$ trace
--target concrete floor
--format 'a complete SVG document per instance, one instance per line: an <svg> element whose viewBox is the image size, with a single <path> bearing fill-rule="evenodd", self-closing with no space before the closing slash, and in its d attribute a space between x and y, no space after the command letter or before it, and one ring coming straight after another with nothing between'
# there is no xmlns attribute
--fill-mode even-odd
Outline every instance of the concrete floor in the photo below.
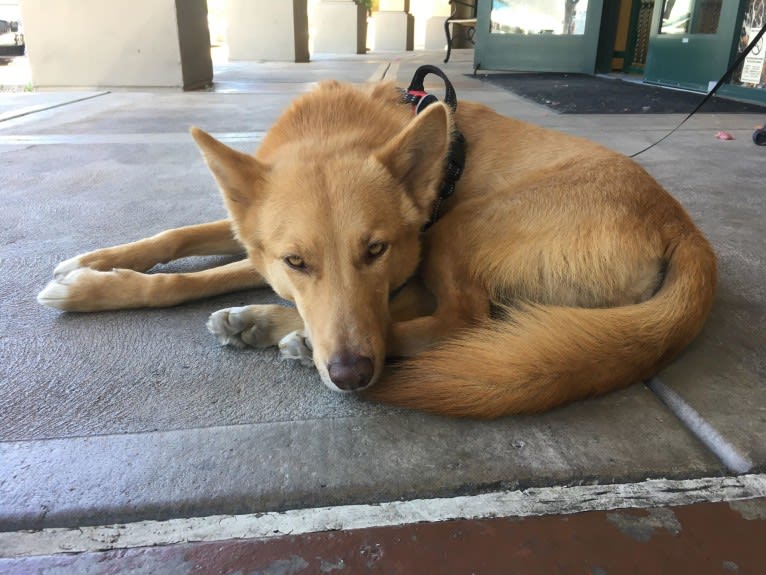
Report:
<svg viewBox="0 0 766 575"><path fill-rule="evenodd" d="M490 423L448 420L374 405L327 391L312 370L280 361L275 352L220 348L203 327L207 316L218 308L274 300L267 290L241 292L171 309L72 315L41 307L34 300L58 262L86 250L137 239L171 227L223 217L218 192L186 130L194 123L241 150L251 150L288 102L326 77L361 83L390 64L389 73L405 85L419 63L440 63L441 52L401 56L375 55L319 60L309 64L228 64L217 68L215 92L144 91L17 93L0 95L0 154L4 171L0 186L0 471L0 530L89 525L227 513L250 513L308 507L435 497L538 486L637 481L652 477L699 478L733 473L649 390L642 385L535 417L513 417ZM750 464L750 472L766 471L766 308L764 148L753 146L750 135L763 116L701 114L639 160L688 210L713 243L721 263L719 293L708 326L688 351L659 376ZM444 68L454 82L459 98L483 101L503 113L590 138L629 155L656 140L683 118L675 115L561 116L472 78L470 54L458 53ZM208 265L212 261L195 259L166 267L175 270ZM723 128L737 139L723 142L714 137Z"/></svg>

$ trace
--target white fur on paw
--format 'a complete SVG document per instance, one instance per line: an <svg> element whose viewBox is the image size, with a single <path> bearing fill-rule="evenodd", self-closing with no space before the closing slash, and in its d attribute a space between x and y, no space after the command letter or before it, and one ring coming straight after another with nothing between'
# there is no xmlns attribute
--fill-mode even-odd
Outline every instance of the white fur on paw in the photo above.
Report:
<svg viewBox="0 0 766 575"><path fill-rule="evenodd" d="M297 360L305 367L310 367L314 366L313 359L313 355L310 342L306 336L300 331L293 331L281 339L278 344L281 356L286 359Z"/></svg>
<svg viewBox="0 0 766 575"><path fill-rule="evenodd" d="M81 276L91 271L87 268L81 268L77 267L64 274L55 275L56 279L50 281L42 291L38 294L37 299L38 303L51 307L63 310L68 310L70 306L71 286L76 283Z"/></svg>
<svg viewBox="0 0 766 575"><path fill-rule="evenodd" d="M54 279L60 279L67 275L71 272L83 267L80 261L80 257L79 255L61 262L56 267L53 272Z"/></svg>
<svg viewBox="0 0 766 575"><path fill-rule="evenodd" d="M65 305L68 298L69 287L55 280L49 282L46 286L37 296L38 303L50 307L61 309L65 309Z"/></svg>
<svg viewBox="0 0 766 575"><path fill-rule="evenodd" d="M240 348L245 348L248 344L242 338L242 332L253 326L244 321L242 311L247 309L247 306L222 309L211 314L206 325L208 330L213 334L221 345L229 345Z"/></svg>

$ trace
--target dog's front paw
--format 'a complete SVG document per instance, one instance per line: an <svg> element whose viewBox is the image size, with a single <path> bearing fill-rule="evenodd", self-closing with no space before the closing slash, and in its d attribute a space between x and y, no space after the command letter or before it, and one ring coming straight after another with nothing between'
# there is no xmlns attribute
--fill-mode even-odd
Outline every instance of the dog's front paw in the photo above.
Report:
<svg viewBox="0 0 766 575"><path fill-rule="evenodd" d="M262 347L251 344L253 334L248 333L257 328L253 323L246 312L249 306L227 308L214 312L209 318L207 324L207 329L214 335L221 345L230 345L234 347L243 348L249 345L256 347Z"/></svg>
<svg viewBox="0 0 766 575"><path fill-rule="evenodd" d="M296 309L273 305L255 305L222 309L212 314L207 323L207 328L218 340L223 345L229 345L240 348L248 346L262 348L276 345L288 333L302 327L302 323Z"/></svg>
<svg viewBox="0 0 766 575"><path fill-rule="evenodd" d="M125 307L135 307L134 294L140 293L140 275L130 270L115 270L104 272L68 264L74 260L68 260L57 268L55 278L37 295L37 300L40 304L66 311L77 311L81 312L100 311Z"/></svg>
<svg viewBox="0 0 766 575"><path fill-rule="evenodd" d="M302 331L293 331L282 338L278 344L281 356L286 359L295 360L299 361L304 367L314 367L313 354L310 341Z"/></svg>
<svg viewBox="0 0 766 575"><path fill-rule="evenodd" d="M82 261L82 256L80 255L63 261L57 265L53 272L54 280L61 280L74 271L88 266L83 265Z"/></svg>
<svg viewBox="0 0 766 575"><path fill-rule="evenodd" d="M55 276L57 278L49 282L44 289L40 291L37 297L38 303L50 307L70 312L73 289L78 277L81 273L79 269L74 268L74 270L67 273L62 272Z"/></svg>

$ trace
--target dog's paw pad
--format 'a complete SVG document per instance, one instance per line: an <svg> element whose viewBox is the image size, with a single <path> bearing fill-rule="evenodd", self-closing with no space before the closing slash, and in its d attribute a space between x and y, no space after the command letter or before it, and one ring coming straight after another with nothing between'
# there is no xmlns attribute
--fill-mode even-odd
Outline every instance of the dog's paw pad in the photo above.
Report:
<svg viewBox="0 0 766 575"><path fill-rule="evenodd" d="M278 344L281 356L286 359L297 360L305 367L311 367L314 365L313 360L313 355L310 341L302 332L294 331L283 337Z"/></svg>
<svg viewBox="0 0 766 575"><path fill-rule="evenodd" d="M233 307L224 309L214 312L209 318L207 324L207 329L214 335L221 345L229 345L240 348L246 347L247 343L242 338L242 332L252 326L245 321L241 312L247 307Z"/></svg>

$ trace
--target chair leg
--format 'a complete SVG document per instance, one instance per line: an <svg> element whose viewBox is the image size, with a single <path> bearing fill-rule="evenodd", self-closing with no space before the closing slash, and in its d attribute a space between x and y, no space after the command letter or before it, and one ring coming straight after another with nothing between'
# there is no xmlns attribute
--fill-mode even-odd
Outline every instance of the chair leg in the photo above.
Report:
<svg viewBox="0 0 766 575"><path fill-rule="evenodd" d="M450 32L450 23L451 17L445 20L444 26L447 43L447 51L446 56L443 63L447 63L449 61L451 53L451 42L452 40Z"/></svg>

